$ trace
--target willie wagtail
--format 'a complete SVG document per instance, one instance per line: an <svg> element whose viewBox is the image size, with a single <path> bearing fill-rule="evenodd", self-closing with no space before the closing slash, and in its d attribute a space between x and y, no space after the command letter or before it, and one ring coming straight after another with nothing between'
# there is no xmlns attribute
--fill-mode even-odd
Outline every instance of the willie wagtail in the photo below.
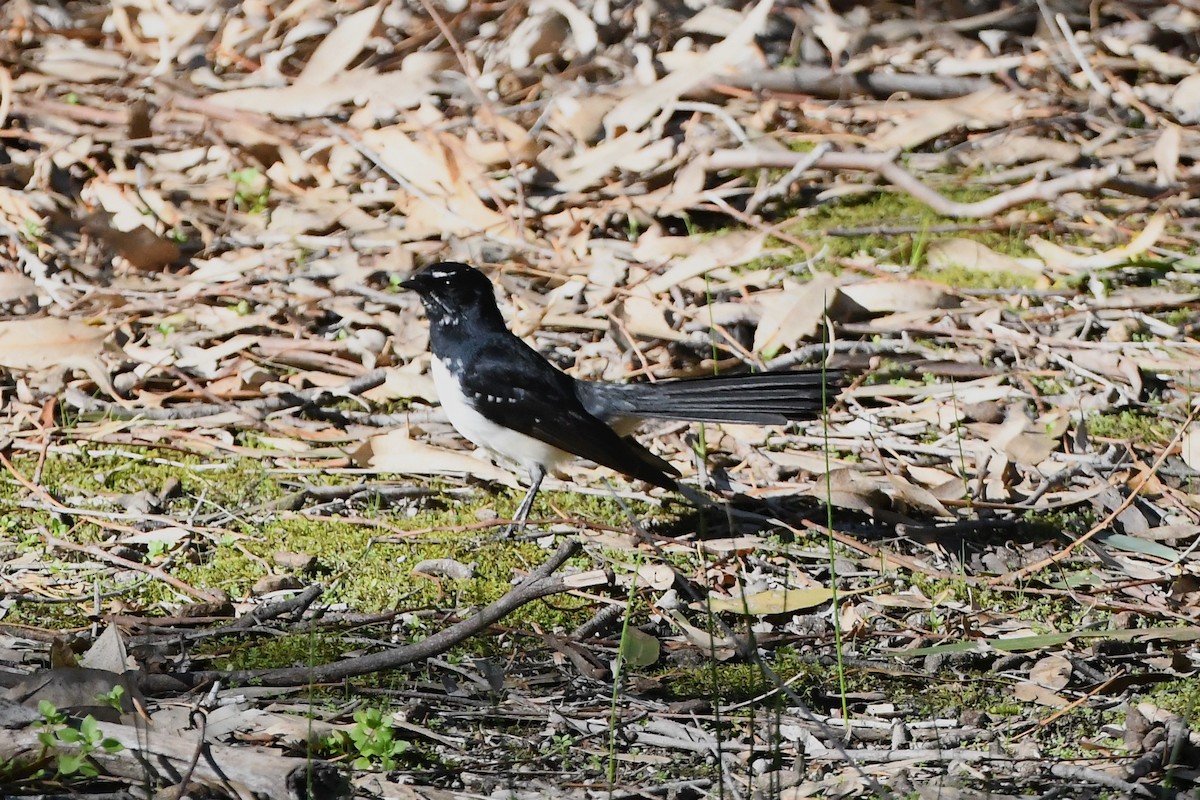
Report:
<svg viewBox="0 0 1200 800"><path fill-rule="evenodd" d="M508 330L496 302L492 283L478 270L462 263L444 262L425 267L399 285L419 293L430 324L433 381L440 401L454 429L474 444L517 464L528 472L531 485L514 518L513 527L523 525L545 474L559 463L575 455L662 488L678 490L679 471L626 434L643 419L775 425L816 418L835 396L840 372L820 369L716 376L645 383L619 384L577 380L562 372Z"/></svg>

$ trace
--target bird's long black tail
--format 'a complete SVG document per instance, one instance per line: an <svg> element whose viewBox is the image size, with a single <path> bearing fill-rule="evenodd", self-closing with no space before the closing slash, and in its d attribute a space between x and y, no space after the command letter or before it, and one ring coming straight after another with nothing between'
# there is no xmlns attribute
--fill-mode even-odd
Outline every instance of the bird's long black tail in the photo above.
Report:
<svg viewBox="0 0 1200 800"><path fill-rule="evenodd" d="M745 423L771 425L816 418L837 397L843 374L837 370L810 369L793 371L717 376L651 383L617 384L582 382L577 384L581 400L592 414L609 421L626 417L721 423Z"/></svg>

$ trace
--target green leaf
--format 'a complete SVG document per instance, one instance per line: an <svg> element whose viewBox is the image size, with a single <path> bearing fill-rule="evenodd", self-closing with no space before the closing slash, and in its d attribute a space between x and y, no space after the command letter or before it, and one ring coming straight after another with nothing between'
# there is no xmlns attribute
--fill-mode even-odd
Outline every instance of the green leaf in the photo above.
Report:
<svg viewBox="0 0 1200 800"><path fill-rule="evenodd" d="M1097 540L1104 545L1120 550L1148 555L1170 561L1178 560L1181 553L1158 542L1127 535L1114 533L1107 535L1097 535Z"/></svg>
<svg viewBox="0 0 1200 800"><path fill-rule="evenodd" d="M1075 639L1106 639L1118 641L1150 641L1155 640L1194 641L1200 639L1200 626L1182 627L1161 627L1137 629L1106 630L1094 630L1059 632L1030 636L952 642L909 650L889 650L890 654L902 656L920 656L969 652L986 646L1005 652L1020 652L1058 646Z"/></svg>
<svg viewBox="0 0 1200 800"><path fill-rule="evenodd" d="M98 724L95 718L91 715L87 715L81 722L80 731L83 737L89 742L93 742L102 737L98 729Z"/></svg>
<svg viewBox="0 0 1200 800"><path fill-rule="evenodd" d="M83 738L80 732L72 728L68 727L57 732L57 738L64 743L74 744L80 742Z"/></svg>
<svg viewBox="0 0 1200 800"><path fill-rule="evenodd" d="M65 775L72 775L81 771L84 765L84 756L80 755L68 755L64 754L59 756L57 762L57 768L60 774Z"/></svg>
<svg viewBox="0 0 1200 800"><path fill-rule="evenodd" d="M660 652L660 644L657 638L634 627L630 626L625 629L619 649L619 655L623 662L630 667L635 668L647 667L655 663L658 659Z"/></svg>

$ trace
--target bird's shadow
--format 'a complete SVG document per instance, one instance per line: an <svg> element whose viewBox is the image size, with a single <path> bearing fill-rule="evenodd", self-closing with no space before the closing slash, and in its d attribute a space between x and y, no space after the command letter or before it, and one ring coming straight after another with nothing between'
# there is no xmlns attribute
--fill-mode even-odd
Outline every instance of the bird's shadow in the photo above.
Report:
<svg viewBox="0 0 1200 800"><path fill-rule="evenodd" d="M989 572L1013 567L1013 560L1023 562L1040 556L1039 550L1054 547L1054 532L1041 525L1019 518L991 517L964 517L954 520L884 509L865 511L832 507L815 496L800 493L762 498L733 493L707 505L681 504L675 513L648 526L649 533L666 538L706 541L741 536L770 536L783 543L825 537L830 528L863 544L887 550L925 555L932 549L946 554L955 564Z"/></svg>

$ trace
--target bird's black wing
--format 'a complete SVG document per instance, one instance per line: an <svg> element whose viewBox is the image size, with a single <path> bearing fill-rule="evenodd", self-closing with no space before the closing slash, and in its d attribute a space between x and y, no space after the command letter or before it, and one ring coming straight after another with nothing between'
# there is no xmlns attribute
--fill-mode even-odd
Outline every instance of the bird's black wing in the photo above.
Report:
<svg viewBox="0 0 1200 800"><path fill-rule="evenodd" d="M558 370L520 339L485 338L474 343L475 357L469 360L474 368L459 375L463 390L476 399L476 410L495 423L622 473L664 488L675 489L678 470L630 438L622 437L605 423L587 411L577 397L575 380Z"/></svg>

